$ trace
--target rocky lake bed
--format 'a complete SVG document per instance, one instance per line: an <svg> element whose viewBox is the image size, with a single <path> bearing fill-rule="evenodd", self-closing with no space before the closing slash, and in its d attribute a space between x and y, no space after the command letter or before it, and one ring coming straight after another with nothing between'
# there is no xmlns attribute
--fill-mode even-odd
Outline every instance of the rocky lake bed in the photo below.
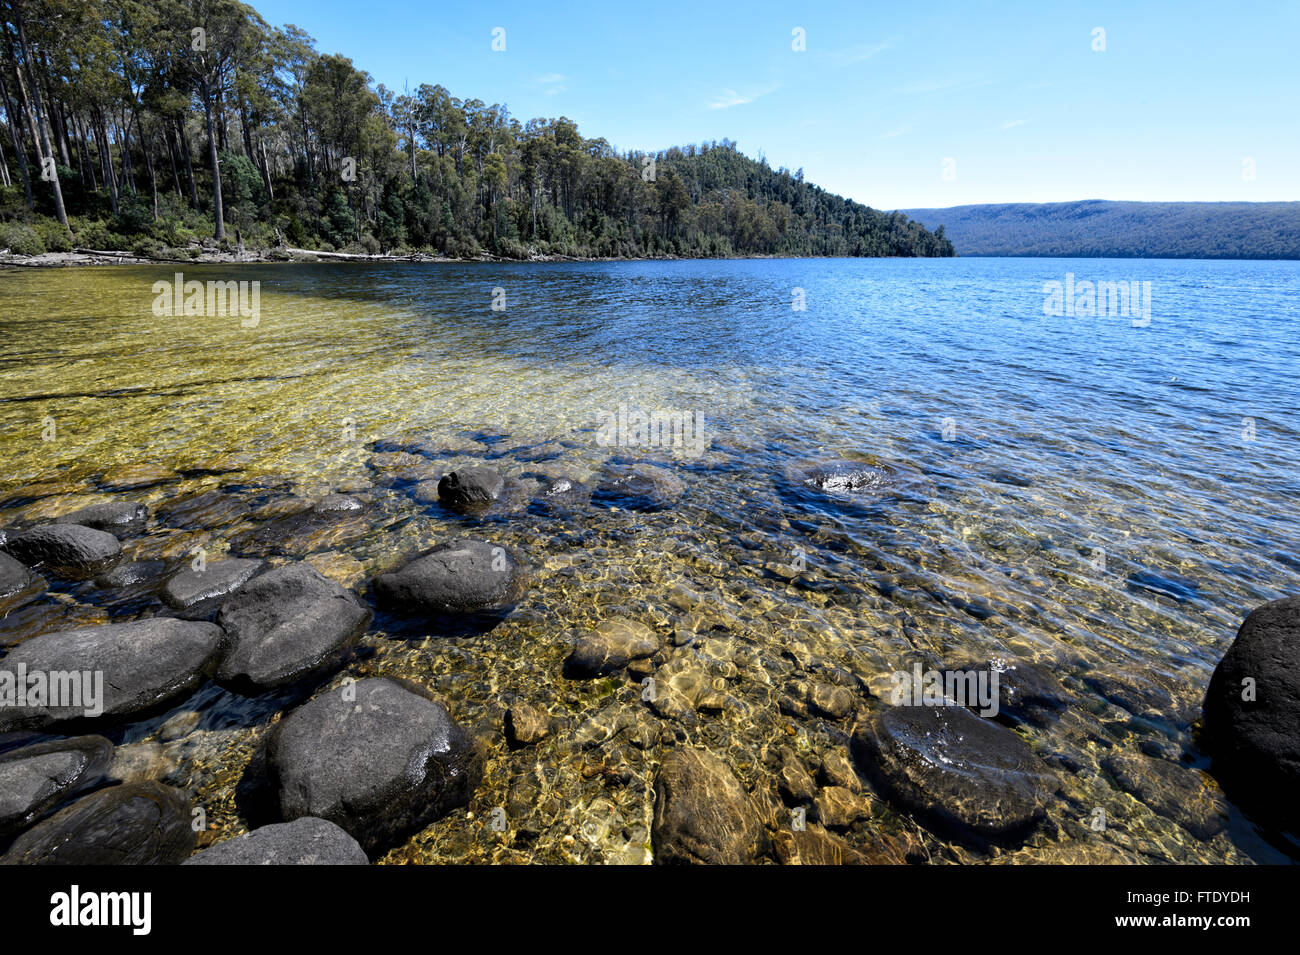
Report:
<svg viewBox="0 0 1300 955"><path fill-rule="evenodd" d="M1283 831L1296 825L1294 755L1269 735L1295 729L1300 600L1280 601L1253 614L1211 686L1206 746L1195 737L1204 689L1148 673L1047 666L1027 660L926 659L926 665L999 670L1000 712L991 720L961 706L896 706L869 653L826 654L787 608L802 602L833 606L838 586L761 549L746 561L789 601L768 606L720 555L693 554L677 580L637 580L613 547L678 531L694 485L724 479L740 458L720 442L703 458L613 456L595 472L571 460L565 442L519 447L505 434L469 434L448 447L415 433L374 440L354 480L314 491L286 476L251 475L238 454L183 465L137 464L96 472L75 469L0 494L0 671L17 674L102 672L105 686L94 716L47 700L0 707L0 831L7 863L508 862L880 864L995 861L1155 862L1185 859L1188 849L1242 862L1253 851L1249 824L1209 771L1212 752L1233 795ZM926 491L921 473L868 456L790 464L776 483L777 492L870 511ZM1263 679L1267 711L1234 702L1232 691L1260 654L1289 654L1290 668ZM597 586L606 594L591 620L564 611L569 588ZM399 527L413 546L402 555L373 545ZM977 618L1012 612L991 600L967 611ZM1132 727L1158 728L1131 747Z"/></svg>

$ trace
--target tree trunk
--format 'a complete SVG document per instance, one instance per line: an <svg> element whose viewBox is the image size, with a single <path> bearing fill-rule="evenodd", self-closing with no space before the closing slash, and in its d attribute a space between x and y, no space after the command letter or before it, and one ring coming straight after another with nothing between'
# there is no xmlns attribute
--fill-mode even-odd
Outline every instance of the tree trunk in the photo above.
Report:
<svg viewBox="0 0 1300 955"><path fill-rule="evenodd" d="M185 163L192 207L197 210L199 206L199 201L193 167L191 152L185 133L184 127L183 114L181 114L176 121L177 136Z"/></svg>
<svg viewBox="0 0 1300 955"><path fill-rule="evenodd" d="M66 227L68 223L56 164L53 160L53 154L48 133L43 122L39 88L33 81L29 102L21 70L16 70L20 94L32 116L33 138L42 168L42 178L48 172L54 195L56 215L60 223ZM15 2L12 6L24 65L31 74L31 55L26 38L21 5ZM51 160L47 167L46 156Z"/></svg>
<svg viewBox="0 0 1300 955"><path fill-rule="evenodd" d="M7 85L0 76L0 95L2 95L12 141L18 161L20 176L24 185L27 208L31 211L34 207L34 196L26 156L21 144L21 120L15 109L8 93Z"/></svg>
<svg viewBox="0 0 1300 955"><path fill-rule="evenodd" d="M224 214L217 142L214 130L212 101L206 77L200 80L200 93L203 104L209 145L209 157L213 178L215 237L219 242L225 239Z"/></svg>

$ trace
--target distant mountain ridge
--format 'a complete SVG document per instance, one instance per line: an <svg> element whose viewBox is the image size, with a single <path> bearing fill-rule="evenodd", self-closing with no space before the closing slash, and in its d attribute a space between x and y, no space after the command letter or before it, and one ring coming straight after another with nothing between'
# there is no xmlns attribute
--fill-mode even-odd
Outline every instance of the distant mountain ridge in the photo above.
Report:
<svg viewBox="0 0 1300 955"><path fill-rule="evenodd" d="M1074 202L989 204L898 210L933 231L941 225L961 256L1019 256L1300 259L1300 202L1150 202L1083 200Z"/></svg>

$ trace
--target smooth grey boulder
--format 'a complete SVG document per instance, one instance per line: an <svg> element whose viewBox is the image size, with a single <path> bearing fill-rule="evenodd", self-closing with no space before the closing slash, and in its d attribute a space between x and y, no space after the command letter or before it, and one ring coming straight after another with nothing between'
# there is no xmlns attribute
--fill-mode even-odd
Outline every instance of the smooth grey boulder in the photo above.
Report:
<svg viewBox="0 0 1300 955"><path fill-rule="evenodd" d="M631 661L651 656L660 649L660 639L647 625L620 617L602 620L592 632L579 637L565 664L566 675L578 677L594 677L614 672L627 666Z"/></svg>
<svg viewBox="0 0 1300 955"><path fill-rule="evenodd" d="M1213 759L1213 771L1231 798L1269 824L1300 833L1300 596L1291 596L1262 605L1249 614L1210 679L1203 707L1203 744Z"/></svg>
<svg viewBox="0 0 1300 955"><path fill-rule="evenodd" d="M191 564L187 564L169 579L161 594L162 600L173 609L184 610L201 602L229 594L253 577L264 565L264 561L255 559L230 558L207 563L202 571L196 570Z"/></svg>
<svg viewBox="0 0 1300 955"><path fill-rule="evenodd" d="M263 690L318 676L340 665L370 623L373 613L352 593L305 563L292 563L254 577L224 600L216 620L231 642L228 650L217 671L217 681L236 689Z"/></svg>
<svg viewBox="0 0 1300 955"><path fill-rule="evenodd" d="M428 613L463 614L495 613L507 610L519 600L523 590L524 568L505 548L480 540L462 539L439 545L394 573L380 575L373 582L374 595L384 604L415 609Z"/></svg>
<svg viewBox="0 0 1300 955"><path fill-rule="evenodd" d="M655 781L656 797L651 835L656 864L709 864L732 865L754 864L767 851L768 843L757 809L729 765L708 751L690 748L670 752L663 760Z"/></svg>
<svg viewBox="0 0 1300 955"><path fill-rule="evenodd" d="M144 525L148 518L148 510L145 505L133 502L121 501L110 501L91 505L55 519L55 523L79 525L120 535L138 529Z"/></svg>
<svg viewBox="0 0 1300 955"><path fill-rule="evenodd" d="M182 865L366 865L370 862L360 844L341 828L329 821L313 817L303 817L291 822L268 825L200 851L185 861Z"/></svg>
<svg viewBox="0 0 1300 955"><path fill-rule="evenodd" d="M332 689L289 714L276 726L268 744L268 772L285 821L312 815L333 822L351 834L372 856L469 800L482 777L483 759L470 736L450 716L444 707L410 686L389 678L369 678Z"/></svg>
<svg viewBox="0 0 1300 955"><path fill-rule="evenodd" d="M504 479L499 473L489 467L473 466L452 471L442 477L438 483L439 500L445 505L454 509L483 507L490 504L499 497L504 487Z"/></svg>
<svg viewBox="0 0 1300 955"><path fill-rule="evenodd" d="M152 781L143 783L128 783L103 789L79 799L19 836L0 860L1 865L179 865L191 852L198 836L192 827L191 804L185 793Z"/></svg>
<svg viewBox="0 0 1300 955"><path fill-rule="evenodd" d="M1019 840L1045 819L1047 805L1059 787L1048 769L1016 733L978 716L962 706L887 706L855 729L850 748L858 768L881 792L943 833L979 846Z"/></svg>
<svg viewBox="0 0 1300 955"><path fill-rule="evenodd" d="M60 802L102 781L112 758L113 746L106 738L93 735L33 744L0 754L0 843L29 826Z"/></svg>
<svg viewBox="0 0 1300 955"><path fill-rule="evenodd" d="M84 717L110 720L143 714L186 697L210 676L225 644L222 630L213 624L164 618L152 618L133 622L41 634L17 645L0 662L0 694L18 692L18 680L25 673L29 682L27 706L0 706L0 733L12 729L39 728ZM41 701L31 700L32 675L42 674L49 683L48 697ZM59 687L60 699L53 699L55 687Z"/></svg>
<svg viewBox="0 0 1300 955"><path fill-rule="evenodd" d="M74 580L89 579L105 572L117 562L121 553L121 546L116 536L103 531L74 524L46 524L12 535L1 545L6 552L30 568L43 568L58 576Z"/></svg>

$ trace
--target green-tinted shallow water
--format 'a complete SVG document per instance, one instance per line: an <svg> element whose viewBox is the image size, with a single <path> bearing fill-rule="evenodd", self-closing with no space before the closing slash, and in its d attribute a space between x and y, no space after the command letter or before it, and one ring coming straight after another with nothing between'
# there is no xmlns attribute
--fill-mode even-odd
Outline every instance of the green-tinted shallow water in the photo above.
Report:
<svg viewBox="0 0 1300 955"><path fill-rule="evenodd" d="M344 676L397 674L432 689L488 746L487 774L468 812L454 812L391 853L390 861L641 861L647 857L655 768L669 740L707 746L761 793L774 788L773 754L788 745L814 774L824 754L843 751L853 719L818 718L804 703L814 684L862 686L887 699L891 674L917 661L944 669L998 657L1047 665L1069 691L1069 707L1050 727L1017 730L1064 781L1047 826L1022 849L997 855L1019 861L1278 862L1235 809L1226 832L1201 840L1122 790L1100 764L1110 754L1134 752L1171 760L1213 792L1192 736L1207 679L1246 611L1293 590L1300 554L1295 521L1300 270L1296 264L1031 260L881 261L828 260L489 266L267 266L184 270L186 279L261 281L259 323L250 329L236 317L155 317L152 285L174 269L25 270L0 274L1 527L48 518L115 495L145 502L161 517L125 547L130 556L181 561L197 545L213 558L305 500L343 489L368 501L366 516L285 546L355 586L436 542L467 531L513 548L536 570L526 600L491 632L448 637L381 614ZM283 701L245 699L210 686L169 715L127 729L122 750L139 772L191 789L220 839L250 823L235 789ZM716 695L701 712L663 715L643 702L639 672L607 680L569 681L560 673L574 636L613 613L706 636L672 652L660 673L704 678ZM369 442L393 434L413 434L444 450L437 469L485 462L520 482L520 503L474 522L414 501L405 488L378 487ZM565 475L594 483L612 459L656 461L685 482L682 500L662 511L590 506L549 515L526 503L547 476ZM1126 318L1045 318L1041 286L1066 276L1152 281L1152 323L1137 328ZM70 625L158 612L149 595L122 595L74 584L4 621L7 641ZM618 405L700 415L709 444L701 456L600 444L597 426ZM863 503L799 491L786 476L798 464L832 457L886 462L902 491ZM861 848L880 835L935 861L987 859L936 837L873 797L872 816L846 836ZM179 470L233 453L243 470L106 493L100 477L117 466L146 463ZM503 710L520 700L551 712L561 727L539 746L510 751L500 734ZM233 525L194 514L168 522L169 506L217 487L250 506ZM193 730L160 729L170 715L198 712ZM854 689L859 718L883 703ZM490 827L493 808L506 809L507 831Z"/></svg>

